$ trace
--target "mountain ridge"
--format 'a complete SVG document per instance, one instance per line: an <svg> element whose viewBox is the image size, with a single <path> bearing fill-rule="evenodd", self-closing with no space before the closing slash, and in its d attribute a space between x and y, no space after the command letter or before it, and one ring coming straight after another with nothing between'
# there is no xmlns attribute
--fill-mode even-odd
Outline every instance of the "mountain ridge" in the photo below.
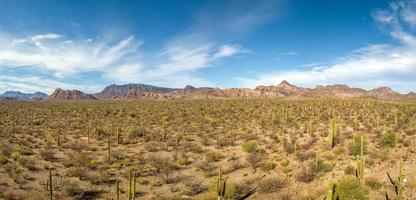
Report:
<svg viewBox="0 0 416 200"><path fill-rule="evenodd" d="M188 85L183 88L173 88L161 87L144 84L135 84L131 83L123 85L119 85L113 84L106 87L100 92L91 94L84 93L78 90L65 90L58 88L46 99L50 100L85 100L128 99L154 99L158 100L179 99L195 99L228 98L369 98L389 100L416 100L416 93L410 92L407 94L401 94L387 87L380 87L370 90L366 90L361 88L351 87L345 84L325 85L327 86L318 85L314 88L310 88L298 87L285 80L277 85L259 85L253 89L249 88L227 88L223 89L214 87L196 87Z"/></svg>
<svg viewBox="0 0 416 200"><path fill-rule="evenodd" d="M15 91L9 90L11 91L5 91L0 97L6 99L24 100L38 100L47 98L48 96L47 94L40 92L28 93L24 93L19 91Z"/></svg>

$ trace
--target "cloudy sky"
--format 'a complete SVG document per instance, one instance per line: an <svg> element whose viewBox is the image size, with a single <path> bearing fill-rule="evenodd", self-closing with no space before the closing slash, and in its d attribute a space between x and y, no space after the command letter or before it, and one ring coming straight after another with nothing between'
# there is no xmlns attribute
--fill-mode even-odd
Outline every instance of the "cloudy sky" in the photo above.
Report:
<svg viewBox="0 0 416 200"><path fill-rule="evenodd" d="M172 87L196 86L237 87L254 87L261 84L272 85L287 80L296 85L307 87L339 83L369 89L381 86L387 86L404 93L416 90L416 1L354 0L350 1L338 0L270 0L260 1L242 0L234 1L212 0L137 0L133 1L75 0L0 0L0 93L9 90L19 90L25 92L43 91L50 94L55 88L78 89L88 92L98 92L108 84L141 83Z"/></svg>

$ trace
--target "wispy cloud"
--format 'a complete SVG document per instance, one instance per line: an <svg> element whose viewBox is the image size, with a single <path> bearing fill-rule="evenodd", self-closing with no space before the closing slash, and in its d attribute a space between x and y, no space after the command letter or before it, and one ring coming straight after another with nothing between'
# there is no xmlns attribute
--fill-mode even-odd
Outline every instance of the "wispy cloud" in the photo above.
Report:
<svg viewBox="0 0 416 200"><path fill-rule="evenodd" d="M84 83L95 81L117 83L140 82L175 87L182 87L188 84L200 86L216 84L197 75L198 70L218 65L222 60L252 52L237 42L239 38L262 25L274 20L279 13L279 7L284 0L265 0L260 2L246 1L232 1L224 3L217 9L213 3L196 10L193 17L196 20L180 33L163 39L167 41L159 47L154 47L152 52L147 52L143 49L144 39L138 38L133 35L116 39L113 35L101 37L83 38L72 38L67 35L52 32L43 34L25 36L21 37L5 32L0 32L0 70L2 74L0 82L3 86L0 90L5 88L32 92L36 90L51 91L56 87L73 88L89 91L93 90ZM31 73L16 74L11 71L24 68ZM82 77L95 79L88 81L79 81ZM18 80L19 76L26 80ZM44 79L48 84L41 83ZM93 73L94 77L86 75Z"/></svg>
<svg viewBox="0 0 416 200"><path fill-rule="evenodd" d="M132 36L116 41L94 40L90 39L82 40L70 40L64 35L50 33L41 35L30 36L23 38L15 38L11 36L0 35L0 43L4 48L0 49L0 68L4 71L25 67L35 73L48 73L53 75L50 79L49 84L41 84L42 79L33 77L27 79L23 82L3 76L1 81L11 89L16 89L24 91L31 91L39 89L50 92L54 87L75 88L70 84L65 84L65 77L77 77L82 73L96 72L101 74L101 78L118 83L138 82L153 83L160 85L169 85L181 87L187 84L200 85L210 83L202 78L195 77L191 74L199 69L213 66L215 62L225 58L247 53L247 49L238 44L220 44L212 42L193 43L189 40L171 41L154 56L143 53L140 48L143 42ZM86 86L78 85L82 89L86 89Z"/></svg>
<svg viewBox="0 0 416 200"><path fill-rule="evenodd" d="M281 71L265 74L261 74L254 78L240 77L234 79L246 86L251 87L262 84L276 84L283 80L288 80L296 84L303 86L313 87L319 84L327 84L344 83L369 89L381 86L389 86L402 92L416 91L416 81L413 79L416 74L416 37L408 27L413 25L413 16L416 15L416 2L393 2L388 10L376 10L372 12L373 19L385 28L396 42L392 44L379 44L371 45L352 51L350 55L337 59L333 62L321 66L318 64L314 64L312 69Z"/></svg>

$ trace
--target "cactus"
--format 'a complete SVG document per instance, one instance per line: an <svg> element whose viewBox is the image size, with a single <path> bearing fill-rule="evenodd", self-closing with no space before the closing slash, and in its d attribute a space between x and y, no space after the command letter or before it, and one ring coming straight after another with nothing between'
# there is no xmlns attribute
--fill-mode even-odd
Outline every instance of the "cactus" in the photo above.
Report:
<svg viewBox="0 0 416 200"><path fill-rule="evenodd" d="M332 148L336 147L335 146L336 140L336 133L337 135L336 131L337 127L336 124L336 120L334 119L332 119L331 128L331 132L328 139L330 140L328 141Z"/></svg>
<svg viewBox="0 0 416 200"><path fill-rule="evenodd" d="M132 188L132 172L130 168L129 173L129 183L128 196L128 200L131 200Z"/></svg>
<svg viewBox="0 0 416 200"><path fill-rule="evenodd" d="M388 178L389 178L390 182L394 189L394 191L397 196L397 200L403 200L403 188L404 190L403 181L403 172L402 174L403 163L401 159L400 158L399 167L399 175L397 179L398 180L393 180L393 179L388 172L387 174ZM389 199L387 192L384 194L386 195L386 199Z"/></svg>
<svg viewBox="0 0 416 200"><path fill-rule="evenodd" d="M116 184L116 200L120 200L120 189L119 185L120 185L119 181L117 179Z"/></svg>
<svg viewBox="0 0 416 200"><path fill-rule="evenodd" d="M49 168L49 188L50 200L53 200L53 187L52 174L52 170L53 169Z"/></svg>
<svg viewBox="0 0 416 200"><path fill-rule="evenodd" d="M108 163L111 163L111 138L109 134L108 139L108 148L107 146L108 154Z"/></svg>
<svg viewBox="0 0 416 200"><path fill-rule="evenodd" d="M331 183L329 188L328 194L326 200L337 200L340 198L337 196L335 196L336 190L336 185L334 182L332 185Z"/></svg>
<svg viewBox="0 0 416 200"><path fill-rule="evenodd" d="M218 200L223 200L225 196L226 190L226 184L227 180L226 177L223 181L222 176L222 172L221 167L220 165L219 170L217 185L217 192Z"/></svg>
<svg viewBox="0 0 416 200"><path fill-rule="evenodd" d="M119 127L116 132L117 144L120 144L121 142L121 127Z"/></svg>
<svg viewBox="0 0 416 200"><path fill-rule="evenodd" d="M403 178L402 169L403 163L401 159L400 158L399 167L399 175L397 183L398 191L398 200L402 200L403 198Z"/></svg>
<svg viewBox="0 0 416 200"><path fill-rule="evenodd" d="M165 142L168 134L167 127L167 117L163 117L163 133L162 142Z"/></svg>
<svg viewBox="0 0 416 200"><path fill-rule="evenodd" d="M134 172L133 175L133 200L135 200L136 192L136 172Z"/></svg>
<svg viewBox="0 0 416 200"><path fill-rule="evenodd" d="M319 158L319 154L316 154L315 163L315 172L318 173L319 171L319 165L320 159Z"/></svg>
<svg viewBox="0 0 416 200"><path fill-rule="evenodd" d="M357 155L357 162L356 177L361 181L363 181L364 171L365 162L364 157L364 139L362 135L361 138L360 143L361 141L360 150L360 155Z"/></svg>

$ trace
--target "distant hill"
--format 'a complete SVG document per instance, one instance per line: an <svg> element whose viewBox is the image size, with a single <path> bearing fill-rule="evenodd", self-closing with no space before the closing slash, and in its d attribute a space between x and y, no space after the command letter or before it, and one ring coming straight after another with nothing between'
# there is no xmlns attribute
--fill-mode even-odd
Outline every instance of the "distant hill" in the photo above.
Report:
<svg viewBox="0 0 416 200"><path fill-rule="evenodd" d="M58 88L47 98L50 100L91 100L98 99L93 96L94 95L84 93L78 90L64 90L60 88Z"/></svg>
<svg viewBox="0 0 416 200"><path fill-rule="evenodd" d="M44 93L40 92L30 93L24 93L17 91L7 91L0 95L2 98L2 99L6 99L23 100L31 100L44 99L48 97L48 95Z"/></svg>
<svg viewBox="0 0 416 200"><path fill-rule="evenodd" d="M117 98L122 97L128 95L128 93L165 93L174 91L179 89L177 89L160 87L152 86L153 85L139 84L135 84L117 85L114 84L107 86L104 90L98 93L94 94L95 97L100 98Z"/></svg>

